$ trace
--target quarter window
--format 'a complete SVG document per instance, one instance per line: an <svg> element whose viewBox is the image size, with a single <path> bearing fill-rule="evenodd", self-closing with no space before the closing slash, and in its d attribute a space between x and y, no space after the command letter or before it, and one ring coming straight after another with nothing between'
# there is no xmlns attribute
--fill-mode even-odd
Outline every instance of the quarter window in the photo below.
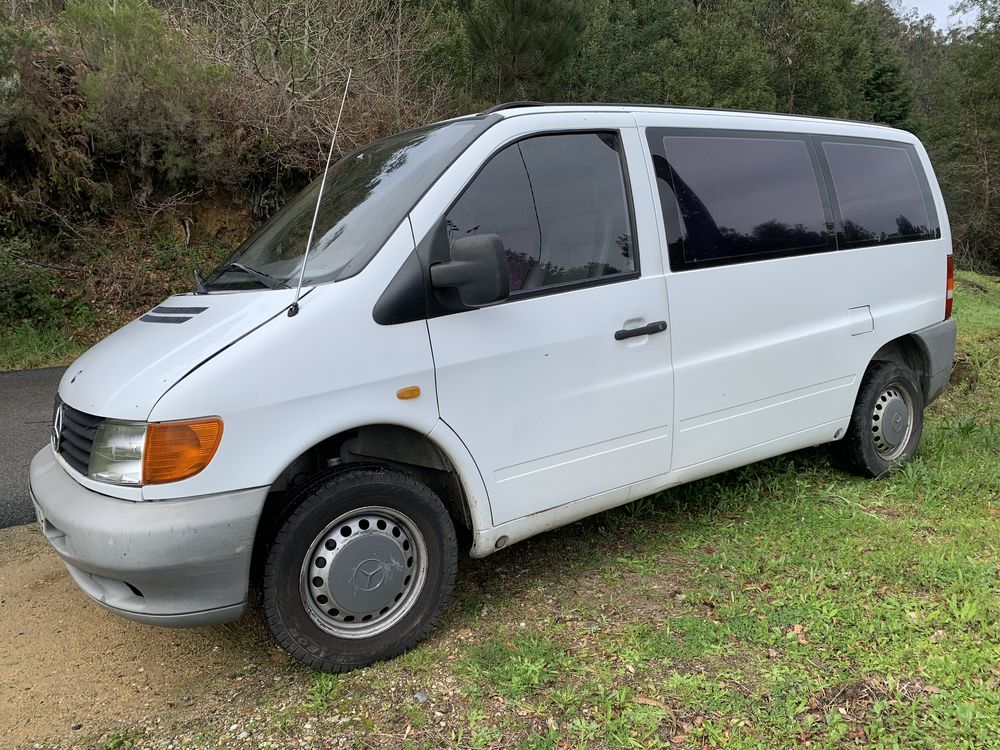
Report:
<svg viewBox="0 0 1000 750"><path fill-rule="evenodd" d="M512 292L526 292L564 284L584 282L633 273L636 269L634 242L619 140L615 133L572 133L531 137L503 149L490 160L445 217L450 239L469 234L498 234L505 245Z"/></svg>
<svg viewBox="0 0 1000 750"><path fill-rule="evenodd" d="M844 241L848 247L934 238L936 234L936 220L925 199L925 191L921 183L922 170L915 161L916 156L907 145L876 144L865 142L824 142L822 147L829 166L842 224Z"/></svg>
<svg viewBox="0 0 1000 750"><path fill-rule="evenodd" d="M738 262L786 254L832 249L827 212L809 144L804 137L775 135L726 136L673 134L669 133L661 137L662 151L653 133L650 139L671 250L671 266L676 270Z"/></svg>

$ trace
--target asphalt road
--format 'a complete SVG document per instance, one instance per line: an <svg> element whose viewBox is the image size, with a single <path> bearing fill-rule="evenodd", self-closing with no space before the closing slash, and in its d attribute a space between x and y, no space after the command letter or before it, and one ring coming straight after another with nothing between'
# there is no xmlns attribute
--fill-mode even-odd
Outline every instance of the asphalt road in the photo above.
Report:
<svg viewBox="0 0 1000 750"><path fill-rule="evenodd" d="M49 368L6 373L0 373L0 424L4 427L5 438L0 441L0 528L31 522L34 518L27 487L29 463L32 457L49 439L54 397L64 368Z"/></svg>

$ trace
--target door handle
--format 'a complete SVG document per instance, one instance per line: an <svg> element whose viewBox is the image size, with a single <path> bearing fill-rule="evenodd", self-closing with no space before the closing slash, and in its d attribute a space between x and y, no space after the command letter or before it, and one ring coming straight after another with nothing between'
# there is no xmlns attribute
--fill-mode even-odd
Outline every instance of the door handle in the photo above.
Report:
<svg viewBox="0 0 1000 750"><path fill-rule="evenodd" d="M615 340L619 341L634 337L659 333L666 331L668 326L666 321L656 321L641 327L629 329L621 329L615 332L614 336Z"/></svg>

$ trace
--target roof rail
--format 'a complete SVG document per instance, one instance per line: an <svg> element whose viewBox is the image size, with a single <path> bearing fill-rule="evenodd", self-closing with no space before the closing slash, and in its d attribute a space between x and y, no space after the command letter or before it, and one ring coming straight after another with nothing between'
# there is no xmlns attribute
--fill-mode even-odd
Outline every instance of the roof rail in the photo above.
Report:
<svg viewBox="0 0 1000 750"><path fill-rule="evenodd" d="M613 107L672 110L687 110L711 113L724 113L749 114L840 122L884 128L899 129L876 122L841 118L817 115L799 114L761 110L748 110L690 105L658 104L619 102L542 102L527 100L502 103L489 108L478 114L485 115L519 107L559 106L578 107Z"/></svg>
<svg viewBox="0 0 1000 750"><path fill-rule="evenodd" d="M525 107L546 106L548 103L529 100L518 100L495 105L481 112L480 114L490 114L512 108Z"/></svg>

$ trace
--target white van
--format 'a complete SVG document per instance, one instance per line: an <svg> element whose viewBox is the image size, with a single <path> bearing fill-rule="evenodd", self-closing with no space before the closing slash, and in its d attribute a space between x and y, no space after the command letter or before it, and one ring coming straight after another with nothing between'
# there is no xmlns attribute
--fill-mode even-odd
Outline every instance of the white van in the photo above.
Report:
<svg viewBox="0 0 1000 750"><path fill-rule="evenodd" d="M658 107L518 103L390 136L345 156L329 173L300 303L293 302L319 186L309 187L240 247L196 292L170 298L91 349L68 369L59 387L52 440L31 462L30 488L44 533L84 592L117 614L146 623L174 626L206 625L241 617L251 583L260 589L264 616L280 646L317 669L341 672L398 654L418 642L437 620L453 588L460 538L476 558L541 532L663 489L793 450L831 441L846 468L875 478L913 457L920 439L923 409L948 383L955 345L949 227L942 198L925 150L912 134L874 125L793 116Z"/></svg>

